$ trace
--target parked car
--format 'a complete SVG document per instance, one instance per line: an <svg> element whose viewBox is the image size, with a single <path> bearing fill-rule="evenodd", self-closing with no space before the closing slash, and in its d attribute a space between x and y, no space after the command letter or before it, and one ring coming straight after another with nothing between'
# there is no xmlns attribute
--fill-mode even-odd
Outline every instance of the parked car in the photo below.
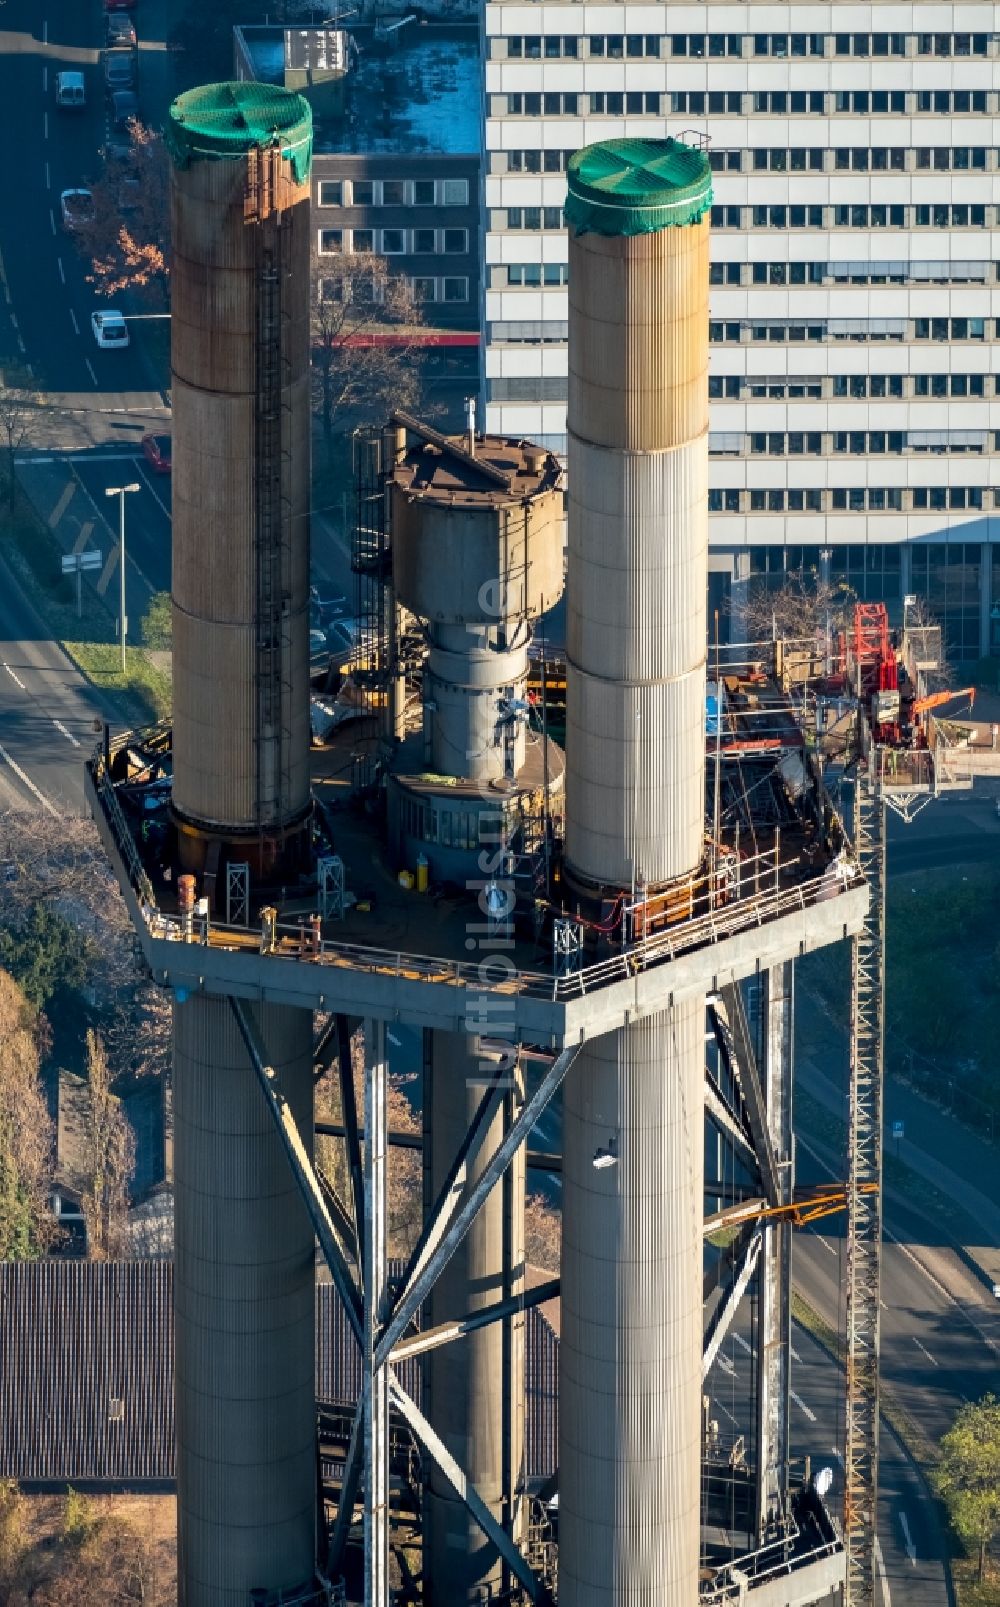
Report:
<svg viewBox="0 0 1000 1607"><path fill-rule="evenodd" d="M134 49L137 45L137 35L133 19L126 12L112 12L106 16L106 42L109 49L124 47Z"/></svg>
<svg viewBox="0 0 1000 1607"><path fill-rule="evenodd" d="M106 51L104 55L104 77L106 90L110 95L115 92L134 89L136 83L137 53L131 49L117 48Z"/></svg>
<svg viewBox="0 0 1000 1607"><path fill-rule="evenodd" d="M86 103L84 74L77 71L58 72L55 77L55 103L59 109L83 109Z"/></svg>
<svg viewBox="0 0 1000 1607"><path fill-rule="evenodd" d="M60 209L62 224L65 229L72 232L82 228L94 220L94 205L92 193L86 188L77 188L63 191L60 196Z"/></svg>
<svg viewBox="0 0 1000 1607"><path fill-rule="evenodd" d="M131 122L139 117L139 105L138 98L133 90L125 89L114 92L111 96L112 125L116 132L126 132Z"/></svg>
<svg viewBox="0 0 1000 1607"><path fill-rule="evenodd" d="M104 349L121 349L129 346L129 334L126 320L120 311L113 309L94 311L91 317L92 331L98 346Z"/></svg>
<svg viewBox="0 0 1000 1607"><path fill-rule="evenodd" d="M147 461L157 474L170 474L172 466L172 442L170 435L148 433L143 435L141 442L143 453Z"/></svg>

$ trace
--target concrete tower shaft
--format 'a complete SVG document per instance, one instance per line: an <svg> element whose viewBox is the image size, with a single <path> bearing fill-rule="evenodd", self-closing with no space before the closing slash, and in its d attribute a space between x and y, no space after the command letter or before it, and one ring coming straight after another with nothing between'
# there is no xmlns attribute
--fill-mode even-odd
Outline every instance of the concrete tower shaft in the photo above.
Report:
<svg viewBox="0 0 1000 1607"><path fill-rule="evenodd" d="M708 211L712 184L706 156L673 142L623 141L586 148L571 160L567 216L570 227L567 881L581 892L662 885L695 871L703 855L707 518ZM698 1598L702 1301L704 999L697 997L583 1045L565 1090L560 1381L560 1605L570 1607L690 1607Z"/></svg>
<svg viewBox="0 0 1000 1607"><path fill-rule="evenodd" d="M524 1447L524 1318L518 1315L469 1334L460 1344L431 1352L427 1361L428 1409L435 1428L497 1520L520 1539L523 1531L520 1489ZM502 1183L493 1190L465 1239L432 1290L429 1323L447 1322L459 1312L471 1314L524 1289L524 1151L519 1150ZM483 1601L488 1590L498 1591L503 1577L499 1555L438 1469L431 1467L425 1507L425 1599L430 1607L451 1607ZM484 1050L479 1039L458 1034L434 1032L429 1100L425 1092L425 1159L433 1198L438 1196L479 1105L498 1056ZM502 1106L492 1121L479 1155L468 1171L472 1186L503 1138L505 1118Z"/></svg>
<svg viewBox="0 0 1000 1607"><path fill-rule="evenodd" d="M179 1600L182 1607L246 1607L251 1588L286 1589L311 1583L315 1553L316 1494L313 1231L282 1145L256 1080L227 999L198 997L174 1004L176 1402ZM301 1133L312 1132L312 1037L310 1012L265 1005L254 1012Z"/></svg>
<svg viewBox="0 0 1000 1607"><path fill-rule="evenodd" d="M624 141L579 152L570 171L569 215L585 221L570 230L568 461L570 492L568 613L567 858L574 877L585 884L656 886L687 873L701 860L704 824L704 693L706 652L708 352L708 225L702 202L711 182L702 154L682 145Z"/></svg>
<svg viewBox="0 0 1000 1607"><path fill-rule="evenodd" d="M559 1450L560 1487L559 1602L569 1607L695 1607L699 1555L702 1290L704 1003L698 999L586 1044L566 1080L564 1121ZM617 1156L616 1165L594 1168L601 1151Z"/></svg>
<svg viewBox="0 0 1000 1607"><path fill-rule="evenodd" d="M311 112L301 97L259 85L213 85L184 94L172 106L167 135L173 159L171 194L173 250L172 347L175 459L173 480L174 804L190 869L199 869L198 838L268 835L279 844L302 823L309 806L308 632L310 407L309 390L309 175Z"/></svg>

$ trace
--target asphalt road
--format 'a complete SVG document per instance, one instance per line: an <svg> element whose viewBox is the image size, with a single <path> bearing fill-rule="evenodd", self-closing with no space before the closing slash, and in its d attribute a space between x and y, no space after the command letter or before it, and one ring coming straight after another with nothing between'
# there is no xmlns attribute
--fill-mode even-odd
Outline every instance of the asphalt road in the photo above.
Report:
<svg viewBox="0 0 1000 1607"><path fill-rule="evenodd" d="M88 686L58 646L45 637L44 628L13 578L5 571L0 579L0 807L52 814L86 814L83 787L83 758L97 740L93 723L110 715L98 694Z"/></svg>
<svg viewBox="0 0 1000 1607"><path fill-rule="evenodd" d="M98 54L103 41L103 10L96 2L81 6L74 0L6 0L0 14L0 98L17 145L11 161L0 169L0 368L28 374L43 403L23 453L46 461L59 488L75 482L77 507L93 524L87 545L112 554L117 544L117 507L103 493L111 485L137 481L143 489L126 503L130 587L141 576L129 606L131 637L135 638L145 596L170 587L169 477L153 477L140 453L142 432L169 428L161 342L153 339L154 326L139 319L130 323L130 346L123 352L102 352L91 334L90 315L97 303L73 238L61 226L59 199L62 190L82 186L98 175L107 123ZM0 806L83 811L82 757L93 736L94 717L108 712L55 645L11 578L4 573L0 595ZM147 0L140 19L140 96L144 115L161 122L168 97L161 0ZM59 111L55 105L55 75L65 69L84 72L88 104L83 112ZM137 310L127 299L121 305L127 315Z"/></svg>
<svg viewBox="0 0 1000 1607"><path fill-rule="evenodd" d="M949 1600L942 1561L943 1541L934 1509L920 1478L892 1433L882 1428L877 1563L880 1607L945 1607ZM843 1495L843 1376L809 1334L796 1326L793 1330L793 1362L790 1431L790 1453L800 1478L805 1457L809 1455L814 1473L826 1465L835 1476L829 1500L833 1511L838 1511ZM744 1430L750 1417L753 1362L752 1337L743 1313L722 1347L705 1386L710 1398L709 1417L719 1423L720 1439L725 1447ZM746 1549L746 1533L734 1530L730 1540L737 1552Z"/></svg>

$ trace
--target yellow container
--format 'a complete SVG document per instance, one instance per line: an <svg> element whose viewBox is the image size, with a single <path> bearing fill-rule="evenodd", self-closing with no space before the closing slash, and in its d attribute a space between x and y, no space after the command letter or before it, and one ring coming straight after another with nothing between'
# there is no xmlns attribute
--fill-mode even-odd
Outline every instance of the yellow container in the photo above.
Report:
<svg viewBox="0 0 1000 1607"><path fill-rule="evenodd" d="M418 857L416 863L416 890L420 893L425 893L428 887L429 877L429 864L425 855L421 853Z"/></svg>
<svg viewBox="0 0 1000 1607"><path fill-rule="evenodd" d="M404 869L398 873L398 881L400 886L407 890L412 890L414 883L414 878L412 873L408 870Z"/></svg>

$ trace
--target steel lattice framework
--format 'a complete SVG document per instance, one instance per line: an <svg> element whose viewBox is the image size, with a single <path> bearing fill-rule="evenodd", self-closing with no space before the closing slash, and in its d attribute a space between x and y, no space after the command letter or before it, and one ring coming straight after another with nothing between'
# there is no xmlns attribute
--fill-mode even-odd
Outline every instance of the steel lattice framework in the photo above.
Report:
<svg viewBox="0 0 1000 1607"><path fill-rule="evenodd" d="M882 1134L884 1022L885 872L885 801L879 777L878 749L871 747L867 771L859 767L854 792L854 840L858 859L870 889L870 904L860 933L853 939L848 1194L847 1370L844 1534L847 1563L847 1601L851 1607L874 1607L874 1546L877 1516L881 1241L882 1237Z"/></svg>

